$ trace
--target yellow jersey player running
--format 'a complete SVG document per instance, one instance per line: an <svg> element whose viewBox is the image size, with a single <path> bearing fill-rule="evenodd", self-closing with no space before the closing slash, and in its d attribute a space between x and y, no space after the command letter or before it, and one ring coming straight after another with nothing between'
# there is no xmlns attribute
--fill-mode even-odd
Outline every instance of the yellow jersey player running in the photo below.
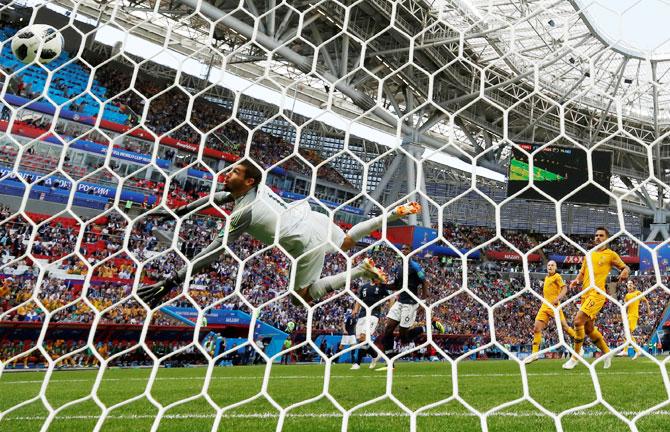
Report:
<svg viewBox="0 0 670 432"><path fill-rule="evenodd" d="M604 294L606 280L613 266L620 271L619 281L623 281L628 278L630 271L629 267L622 261L618 254L610 249L605 245L599 246L609 238L609 231L603 227L598 227L595 232L594 241L596 250L590 252L593 268L594 279L593 283L598 289L592 288L587 260L585 256L578 277L569 283L571 288L582 282L583 292L581 298L582 304L574 319L575 338L574 343L574 351L580 354L586 334L591 340L606 356L604 360L603 367L607 370L611 365L611 356L607 356L610 350L600 331L594 326L596 317L605 304L607 299ZM579 363L574 355L563 365L563 369L572 369Z"/></svg>
<svg viewBox="0 0 670 432"><path fill-rule="evenodd" d="M556 272L557 266L555 261L551 260L547 262L547 275L544 280L543 292L543 296L547 303L544 303L544 301L535 318L534 328L534 332L531 356L525 362L530 363L538 359L538 353L542 338L542 333L548 324L554 317L554 311L548 304L558 307L567 293L567 286L560 274ZM569 336L573 339L575 338L575 331L568 325L563 311L558 309L560 320L563 328Z"/></svg>
<svg viewBox="0 0 670 432"><path fill-rule="evenodd" d="M639 310L640 302L644 301L647 307L647 311L651 311L649 301L643 296L642 292L637 289L633 281L629 280L627 283L627 293L624 298L624 302L628 304L626 311L631 337L635 343L635 337L633 334L637 327L639 316ZM629 344L625 343L622 350L618 355L621 356L628 356L628 348ZM641 354L640 350L634 346L635 354L632 359L633 360L637 359Z"/></svg>

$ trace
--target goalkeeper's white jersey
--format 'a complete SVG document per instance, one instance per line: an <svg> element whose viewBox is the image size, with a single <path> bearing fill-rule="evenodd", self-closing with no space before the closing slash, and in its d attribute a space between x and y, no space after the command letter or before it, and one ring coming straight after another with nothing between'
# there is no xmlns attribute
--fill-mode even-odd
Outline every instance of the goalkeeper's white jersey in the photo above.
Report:
<svg viewBox="0 0 670 432"><path fill-rule="evenodd" d="M233 241L245 232L265 244L270 244L274 243L276 233L278 233L278 243L294 256L301 254L310 236L310 223L312 211L308 202L304 201L288 204L268 187L263 184L235 200L235 206L231 216L231 223L228 240Z"/></svg>

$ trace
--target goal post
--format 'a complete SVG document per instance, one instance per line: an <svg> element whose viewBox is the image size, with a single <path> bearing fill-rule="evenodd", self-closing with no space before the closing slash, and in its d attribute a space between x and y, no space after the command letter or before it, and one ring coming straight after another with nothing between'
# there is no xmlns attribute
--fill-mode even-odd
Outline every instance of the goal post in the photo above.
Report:
<svg viewBox="0 0 670 432"><path fill-rule="evenodd" d="M585 427L658 428L667 409L668 378L661 356L668 331L668 178L664 79L669 63L662 50L647 51L619 41L598 24L598 7L580 1L538 2L379 0L126 2L12 0L0 9L0 386L25 386L17 395L0 396L0 429L23 430L137 428L156 430L269 428L295 430L323 426L324 430L436 430L473 423L475 430L531 428L542 420L557 430ZM628 400L637 376L651 388L636 406ZM616 374L622 375L618 396L608 393ZM628 20L628 11L616 10L614 16ZM627 353L639 363L612 357Z"/></svg>

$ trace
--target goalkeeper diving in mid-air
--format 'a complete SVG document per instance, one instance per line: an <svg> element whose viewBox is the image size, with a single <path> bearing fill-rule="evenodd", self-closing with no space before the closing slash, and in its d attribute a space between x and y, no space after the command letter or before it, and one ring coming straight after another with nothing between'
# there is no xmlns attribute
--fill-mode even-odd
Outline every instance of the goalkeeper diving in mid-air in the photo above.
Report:
<svg viewBox="0 0 670 432"><path fill-rule="evenodd" d="M340 289L345 286L349 273L345 272L321 278L326 254L337 250L348 251L362 238L381 228L385 217L389 222L421 211L421 206L414 201L398 206L387 215L381 215L355 225L346 233L326 215L313 211L307 201L294 205L288 205L283 199L262 183L262 172L254 163L245 159L236 164L224 179L224 191L215 193L212 201L218 205L234 202L234 208L229 219L228 242L236 241L244 232L266 245L277 242L295 259L297 268L293 288L298 296L309 302L318 300L328 293ZM158 306L162 298L185 279L187 268L183 268L166 279L138 289L137 293L141 299L152 307ZM213 242L193 258L192 274L217 261L220 255L225 235L225 227ZM376 267L372 259L366 258L351 270L350 277L355 278L362 277L387 282L387 276L383 270ZM179 218L210 202L208 196L173 210ZM174 233L155 231L155 236L164 241L171 241Z"/></svg>

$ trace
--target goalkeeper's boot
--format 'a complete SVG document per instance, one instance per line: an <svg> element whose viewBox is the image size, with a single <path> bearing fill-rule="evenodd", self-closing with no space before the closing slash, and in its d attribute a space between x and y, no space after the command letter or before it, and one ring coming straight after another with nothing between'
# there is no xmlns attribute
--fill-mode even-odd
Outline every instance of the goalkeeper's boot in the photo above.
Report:
<svg viewBox="0 0 670 432"><path fill-rule="evenodd" d="M635 360L638 359L641 355L641 351L637 349L636 348L635 353L631 360Z"/></svg>
<svg viewBox="0 0 670 432"><path fill-rule="evenodd" d="M364 271L363 277L366 277L367 279L379 281L384 284L388 282L388 277L386 273L381 269L376 266L374 260L369 258L365 258L358 266Z"/></svg>
<svg viewBox="0 0 670 432"><path fill-rule="evenodd" d="M138 288L137 293L139 297L153 309L154 308L161 304L161 299L169 293L171 289L177 286L178 282L172 277L165 280L160 281L152 285L145 286Z"/></svg>
<svg viewBox="0 0 670 432"><path fill-rule="evenodd" d="M446 330L443 324L438 320L433 320L432 325L433 329L438 333L441 334L445 334L446 332Z"/></svg>
<svg viewBox="0 0 670 432"><path fill-rule="evenodd" d="M392 210L390 219L395 220L407 216L420 213L422 206L417 202L411 202L398 206L393 210Z"/></svg>
<svg viewBox="0 0 670 432"><path fill-rule="evenodd" d="M388 283L388 276L383 270L377 267L372 259L366 257L358 266L363 272L362 276L371 280L377 280L383 283ZM309 292L309 287L303 287L303 288L294 290L295 294L303 299L308 303L309 303L313 300ZM291 301L293 305L297 306L301 304L300 300L295 295L291 296Z"/></svg>

